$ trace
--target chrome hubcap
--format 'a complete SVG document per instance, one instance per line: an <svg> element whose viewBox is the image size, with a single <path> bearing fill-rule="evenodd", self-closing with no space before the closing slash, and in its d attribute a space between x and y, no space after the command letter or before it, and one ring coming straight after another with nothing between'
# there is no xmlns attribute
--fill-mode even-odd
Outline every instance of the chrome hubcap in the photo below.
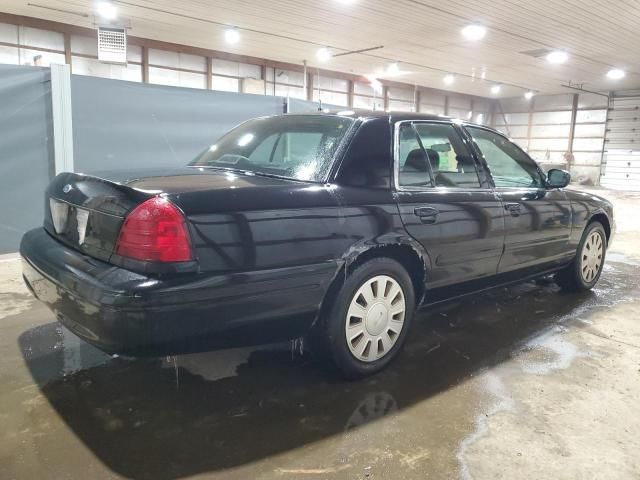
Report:
<svg viewBox="0 0 640 480"><path fill-rule="evenodd" d="M380 275L367 280L357 291L352 299L347 314L345 329L347 344L354 357L365 362L371 362L383 357L390 351L397 340L403 327L406 308L404 293L398 282L391 277L384 275Z"/></svg>
<svg viewBox="0 0 640 480"><path fill-rule="evenodd" d="M581 257L581 274L584 281L589 282L593 281L600 269L602 265L604 250L604 244L601 234L594 230L588 237L583 247Z"/></svg>

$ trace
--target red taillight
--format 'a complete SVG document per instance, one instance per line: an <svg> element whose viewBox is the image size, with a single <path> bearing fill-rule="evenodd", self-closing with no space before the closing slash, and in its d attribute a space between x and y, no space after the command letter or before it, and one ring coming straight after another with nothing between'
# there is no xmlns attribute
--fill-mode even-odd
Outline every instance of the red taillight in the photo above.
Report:
<svg viewBox="0 0 640 480"><path fill-rule="evenodd" d="M192 253L186 224L183 215L171 202L161 197L154 197L137 206L126 218L120 231L116 248L116 253L121 256L143 261L170 262L181 262L193 260Z"/></svg>

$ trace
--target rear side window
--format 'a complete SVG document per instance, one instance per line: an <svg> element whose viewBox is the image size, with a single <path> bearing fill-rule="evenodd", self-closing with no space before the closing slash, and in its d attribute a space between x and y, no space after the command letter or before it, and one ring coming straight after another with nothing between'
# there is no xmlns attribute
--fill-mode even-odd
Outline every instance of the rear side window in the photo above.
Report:
<svg viewBox="0 0 640 480"><path fill-rule="evenodd" d="M417 123L405 123L400 126L398 152L398 181L400 186L411 187L422 187L441 186L465 188L480 188L480 183L474 159L456 131L452 124L440 123Z"/></svg>
<svg viewBox="0 0 640 480"><path fill-rule="evenodd" d="M257 119L245 122L222 137L190 163L191 166L207 168L219 168L246 171L262 174L315 182L324 182L332 167L334 156L354 121L350 118L331 115L284 115Z"/></svg>
<svg viewBox="0 0 640 480"><path fill-rule="evenodd" d="M466 128L473 139L488 165L496 187L542 187L544 183L536 163L514 144L502 136L493 132L479 128L468 126Z"/></svg>

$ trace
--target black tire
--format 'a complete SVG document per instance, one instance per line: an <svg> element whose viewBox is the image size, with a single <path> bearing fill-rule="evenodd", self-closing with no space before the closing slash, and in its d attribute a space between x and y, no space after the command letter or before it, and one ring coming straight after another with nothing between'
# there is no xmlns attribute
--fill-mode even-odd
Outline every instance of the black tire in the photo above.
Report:
<svg viewBox="0 0 640 480"><path fill-rule="evenodd" d="M592 289L598 281L602 272L606 254L607 246L607 242L606 233L601 223L597 221L592 221L586 228L577 249L575 259L566 267L557 273L555 279L557 284L564 290L570 292L580 292ZM585 260L584 250L585 244L594 233L600 236L602 244L602 252L600 262L597 271L593 277L588 279L582 274Z"/></svg>
<svg viewBox="0 0 640 480"><path fill-rule="evenodd" d="M311 339L312 345L319 357L330 362L344 377L353 379L373 374L385 368L399 353L404 343L415 312L415 295L413 285L409 275L402 265L393 259L380 257L372 259L362 264L349 274L341 288L336 291L332 297L326 300L330 303L324 308L318 323L311 333ZM381 358L370 361L362 361L354 356L349 347L345 330L349 308L356 293L369 281L378 276L387 276L396 281L402 290L405 302L404 319L401 329L391 348L386 351ZM365 319L361 322L365 325Z"/></svg>

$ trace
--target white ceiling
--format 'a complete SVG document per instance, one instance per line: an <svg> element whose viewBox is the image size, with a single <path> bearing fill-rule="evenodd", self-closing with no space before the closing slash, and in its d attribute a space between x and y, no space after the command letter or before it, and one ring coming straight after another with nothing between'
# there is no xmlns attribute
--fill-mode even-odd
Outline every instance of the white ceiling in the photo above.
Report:
<svg viewBox="0 0 640 480"><path fill-rule="evenodd" d="M403 82L485 96L490 96L492 82L504 84L499 97L519 96L527 89L548 93L569 92L560 85L569 82L581 84L587 89L603 91L640 88L640 3L636 0L447 0L265 0L127 0L116 2L120 16L130 24L130 35L300 64L306 59L310 65L354 74L372 74L394 60L399 62L402 74L392 79ZM89 0L3 0L0 10L10 13L35 17L87 27L93 27L93 3ZM552 65L543 58L536 58L521 52L558 47L569 52L571 58L565 65ZM336 57L323 64L317 62L315 52L323 45L338 53L383 45L383 48L367 53ZM489 28L486 38L477 42L466 41L461 37L460 28L471 22L479 22ZM238 44L229 47L224 41L224 24L239 27L242 37ZM607 79L605 75L611 66L627 70L626 78L617 82ZM456 82L446 87L442 80L447 72L456 73ZM487 82L478 79L484 69Z"/></svg>

